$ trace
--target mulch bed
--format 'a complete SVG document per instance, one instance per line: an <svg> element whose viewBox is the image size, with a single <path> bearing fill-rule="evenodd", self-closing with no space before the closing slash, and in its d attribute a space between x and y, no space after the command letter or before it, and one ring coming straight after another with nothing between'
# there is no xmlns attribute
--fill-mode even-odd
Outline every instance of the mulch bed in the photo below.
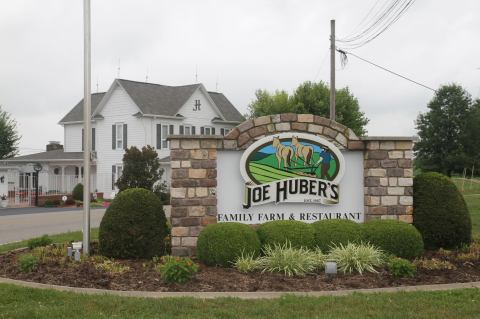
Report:
<svg viewBox="0 0 480 319"><path fill-rule="evenodd" d="M129 260L119 261L129 266L131 270L123 274L110 274L95 268L93 263L89 262L76 263L72 262L62 265L58 263L41 264L33 273L24 273L19 270L16 263L17 257L27 251L16 251L0 255L0 276L15 279L41 283L67 286L119 290L164 291L203 291L207 292L232 291L300 291L338 290L349 289L389 287L411 285L436 284L480 281L480 261L474 262L457 262L450 260L458 269L452 270L432 270L418 269L416 276L412 278L398 279L393 277L385 270L381 270L377 273L351 274L339 274L331 280L327 280L325 274L309 275L302 277L286 277L282 274L276 273L257 273L243 274L232 268L208 267L201 264L198 272L193 280L185 284L167 284L162 281L159 274L154 270L150 261L133 261ZM433 253L428 253L427 257L438 257Z"/></svg>

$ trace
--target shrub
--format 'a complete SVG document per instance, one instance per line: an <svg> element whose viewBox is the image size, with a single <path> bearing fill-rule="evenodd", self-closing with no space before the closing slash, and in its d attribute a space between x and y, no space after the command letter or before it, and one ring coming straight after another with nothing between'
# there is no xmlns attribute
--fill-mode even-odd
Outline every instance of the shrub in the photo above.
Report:
<svg viewBox="0 0 480 319"><path fill-rule="evenodd" d="M241 256L237 257L237 258L234 263L234 268L236 268L239 272L246 273L254 271L258 269L259 269L260 263L259 265L259 260L255 258L256 257L252 254L245 254L247 255L242 254Z"/></svg>
<svg viewBox="0 0 480 319"><path fill-rule="evenodd" d="M47 235L43 235L43 236L35 238L30 239L27 243L27 246L31 249L33 249L37 247L41 247L49 245L53 243L53 240Z"/></svg>
<svg viewBox="0 0 480 319"><path fill-rule="evenodd" d="M299 221L289 220L280 220L278 221L271 221L263 224L258 227L257 232L263 248L264 247L277 244L282 245L288 242L292 247L297 248L303 247L308 248L314 248L314 231L313 226Z"/></svg>
<svg viewBox="0 0 480 319"><path fill-rule="evenodd" d="M31 254L25 254L21 256L20 256L17 262L17 264L21 272L28 273L33 271L37 268L38 262L38 258Z"/></svg>
<svg viewBox="0 0 480 319"><path fill-rule="evenodd" d="M72 194L73 199L79 201L83 201L83 190L84 188L82 183L78 183L73 189Z"/></svg>
<svg viewBox="0 0 480 319"><path fill-rule="evenodd" d="M213 265L228 266L232 264L237 258L243 254L251 254L256 257L260 251L260 241L255 231L250 226L239 223L219 223L210 225L203 229L198 238L197 245L197 253L198 259L207 265Z"/></svg>
<svg viewBox="0 0 480 319"><path fill-rule="evenodd" d="M339 270L345 273L351 273L355 271L361 274L365 271L372 272L376 272L375 267L382 266L384 262L383 260L384 256L382 251L370 244L363 244L347 243L346 245L340 244L337 246L332 247L330 254L328 255L328 259L336 261Z"/></svg>
<svg viewBox="0 0 480 319"><path fill-rule="evenodd" d="M318 264L320 258L318 258L317 253L310 250L304 247L297 248L293 247L287 242L282 245L276 243L271 246L269 244L263 248L263 257L259 258L258 262L258 266L264 273L265 271L272 272L282 272L287 276L303 276L308 273L312 273L317 269L324 266Z"/></svg>
<svg viewBox="0 0 480 319"><path fill-rule="evenodd" d="M402 258L394 257L389 260L388 265L388 269L391 274L395 277L400 278L410 277L414 277L416 272L416 268L415 264L414 264L408 260Z"/></svg>
<svg viewBox="0 0 480 319"><path fill-rule="evenodd" d="M362 225L364 240L385 251L398 257L409 259L412 259L421 255L423 251L423 243L421 235L415 227L404 222L393 220L373 220Z"/></svg>
<svg viewBox="0 0 480 319"><path fill-rule="evenodd" d="M167 234L166 218L161 204L158 198L150 191L139 188L134 189L128 189L119 193L108 208L100 224L99 235L99 248L102 255L114 258L149 258L162 255L165 251L164 240Z"/></svg>
<svg viewBox="0 0 480 319"><path fill-rule="evenodd" d="M318 221L312 224L314 231L314 245L319 248L323 252L329 252L332 245L337 245L341 244L345 245L350 242L360 242L362 238L362 234L361 225L349 220L335 219L330 220L324 220Z"/></svg>
<svg viewBox="0 0 480 319"><path fill-rule="evenodd" d="M447 177L437 173L423 173L414 178L413 192L414 200L414 225L419 230L423 237L425 245L428 249L445 248L456 248L471 242L471 220L469 212L463 197L453 182Z"/></svg>
<svg viewBox="0 0 480 319"><path fill-rule="evenodd" d="M156 269L160 274L162 278L165 282L172 283L184 283L192 279L195 275L198 270L198 265L193 262L190 258L185 258L169 256L163 256L162 259L162 264L158 265Z"/></svg>

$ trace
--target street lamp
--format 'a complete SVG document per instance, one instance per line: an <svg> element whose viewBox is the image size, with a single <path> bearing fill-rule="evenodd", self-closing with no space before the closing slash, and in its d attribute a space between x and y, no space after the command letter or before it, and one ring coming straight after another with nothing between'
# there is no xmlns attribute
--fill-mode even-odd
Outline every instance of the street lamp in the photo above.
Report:
<svg viewBox="0 0 480 319"><path fill-rule="evenodd" d="M36 191L35 200L35 206L38 206L38 199L39 181L39 173L42 169L43 168L41 164L39 163L35 163L33 167L33 168L35 172L35 187Z"/></svg>

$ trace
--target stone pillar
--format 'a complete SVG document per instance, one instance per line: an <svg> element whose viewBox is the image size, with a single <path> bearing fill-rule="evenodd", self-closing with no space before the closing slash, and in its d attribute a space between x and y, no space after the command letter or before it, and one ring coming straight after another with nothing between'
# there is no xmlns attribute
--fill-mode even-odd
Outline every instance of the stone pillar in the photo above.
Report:
<svg viewBox="0 0 480 319"><path fill-rule="evenodd" d="M365 137L364 140L366 147L364 154L364 162L365 210L366 221L373 219L394 219L412 223L413 219L413 177L412 154L412 146L413 142L411 138L386 138Z"/></svg>
<svg viewBox="0 0 480 319"><path fill-rule="evenodd" d="M208 224L216 223L217 206L216 190L217 182L216 178L217 174L217 148L222 147L222 137L208 136L180 136L170 136L171 160L171 210L172 232L172 255L181 256L191 256L196 254L196 245L199 232Z"/></svg>

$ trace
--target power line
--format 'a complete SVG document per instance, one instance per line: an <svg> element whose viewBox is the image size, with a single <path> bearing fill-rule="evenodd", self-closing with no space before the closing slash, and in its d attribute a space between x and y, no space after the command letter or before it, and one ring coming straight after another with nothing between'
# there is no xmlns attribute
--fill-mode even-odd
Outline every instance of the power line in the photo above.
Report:
<svg viewBox="0 0 480 319"><path fill-rule="evenodd" d="M356 49L372 41L382 34L404 15L407 10L414 4L415 0L396 0L383 10L385 3L380 9L371 19L377 19L370 25L356 35L352 35L345 38L336 40L342 48L351 49ZM377 3L375 4L364 19L365 20L370 14L374 7L376 7Z"/></svg>
<svg viewBox="0 0 480 319"><path fill-rule="evenodd" d="M414 80L402 75L395 72L363 58L353 53L338 49L336 50L344 56L349 55L350 55L355 57L363 61L383 70L411 82L430 90L434 92L436 92L436 90L428 86Z"/></svg>

